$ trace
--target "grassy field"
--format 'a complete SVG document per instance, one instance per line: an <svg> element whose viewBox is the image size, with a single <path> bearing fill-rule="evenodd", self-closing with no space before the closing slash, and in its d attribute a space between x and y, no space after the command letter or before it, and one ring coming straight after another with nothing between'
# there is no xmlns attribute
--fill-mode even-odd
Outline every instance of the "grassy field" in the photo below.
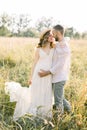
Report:
<svg viewBox="0 0 87 130"><path fill-rule="evenodd" d="M87 40L71 40L70 44L71 48L71 54L72 52L71 59L71 64L70 79L67 83L65 87L65 97L71 102L72 108L72 114L68 114L66 113L61 117L57 120L53 119L53 121L51 122L38 118L32 119L30 115L26 115L18 120L17 122L13 122L12 120L12 116L14 111L15 103L10 103L9 100L9 96L5 94L4 89L4 83L7 81L14 81L19 82L24 86L28 86L28 79L30 78L30 74L33 60L34 52L35 45L39 42L38 39L28 38L2 38L1 36L0 41L0 130L52 130L50 129L57 130L87 130Z"/></svg>

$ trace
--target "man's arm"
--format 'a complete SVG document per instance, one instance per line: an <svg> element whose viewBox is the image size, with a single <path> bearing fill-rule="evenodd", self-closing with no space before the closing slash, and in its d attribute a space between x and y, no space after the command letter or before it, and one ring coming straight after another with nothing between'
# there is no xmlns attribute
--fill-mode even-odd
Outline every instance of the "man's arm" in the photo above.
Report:
<svg viewBox="0 0 87 130"><path fill-rule="evenodd" d="M51 74L50 70L46 71L44 70L40 70L42 71L38 72L39 76L42 77L46 76L50 74Z"/></svg>
<svg viewBox="0 0 87 130"><path fill-rule="evenodd" d="M70 59L70 58L69 54L64 54L66 55L61 55L59 58L58 62L50 69L50 71L53 75L56 74L57 71L60 70L58 71L63 70L64 66L65 68L66 62L71 62L69 61Z"/></svg>

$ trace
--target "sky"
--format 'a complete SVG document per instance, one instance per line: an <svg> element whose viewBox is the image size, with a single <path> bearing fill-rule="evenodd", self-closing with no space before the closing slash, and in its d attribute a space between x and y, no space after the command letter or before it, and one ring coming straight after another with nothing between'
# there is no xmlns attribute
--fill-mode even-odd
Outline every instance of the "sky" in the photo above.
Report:
<svg viewBox="0 0 87 130"><path fill-rule="evenodd" d="M42 17L45 16L46 18L53 17L57 24L57 20L61 25L68 27L72 27L72 26L78 31L82 32L87 31L87 0L3 0L1 1L0 2L0 15L4 13L7 13L8 15L17 14L17 15L24 14L29 14L32 20L32 22L34 25L36 21Z"/></svg>

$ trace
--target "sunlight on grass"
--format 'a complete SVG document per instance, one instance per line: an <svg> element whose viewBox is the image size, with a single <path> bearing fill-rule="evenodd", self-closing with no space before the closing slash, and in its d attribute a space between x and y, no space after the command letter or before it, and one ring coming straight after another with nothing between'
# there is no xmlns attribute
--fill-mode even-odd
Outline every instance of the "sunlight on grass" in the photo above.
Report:
<svg viewBox="0 0 87 130"><path fill-rule="evenodd" d="M24 86L28 86L28 80L30 77L31 70L33 59L35 46L39 41L38 39L30 38L0 38L0 130L49 130L53 129L54 130L86 130L87 128L87 40L71 40L70 47L71 45L71 64L70 79L67 83L65 87L65 95L67 99L71 102L72 108L72 114L67 114L65 111L65 114L57 120L53 119L51 122L46 120L44 120L38 117L36 118L32 118L31 115L24 115L26 116L20 118L17 122L13 122L12 118L14 110L15 105L15 101L14 103L10 103L9 100L9 96L5 95L4 88L4 83L7 81L14 81L19 82Z"/></svg>

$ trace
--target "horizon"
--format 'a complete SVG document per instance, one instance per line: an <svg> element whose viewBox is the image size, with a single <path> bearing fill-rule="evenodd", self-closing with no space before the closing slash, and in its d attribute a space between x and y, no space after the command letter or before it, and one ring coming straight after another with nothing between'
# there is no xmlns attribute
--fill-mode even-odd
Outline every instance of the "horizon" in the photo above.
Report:
<svg viewBox="0 0 87 130"><path fill-rule="evenodd" d="M60 22L57 24L60 24L66 27L72 27L76 29L76 31L83 32L87 31L87 19L86 15L85 15L87 11L86 4L86 0L79 0L81 1L77 0L78 1L72 0L65 0L67 1L60 0L62 1L56 0L51 0L53 1L47 0L42 1L38 0L37 1L31 0L24 0L20 1L20 0L19 1L15 0L11 1L12 0L5 1L7 0L3 0L1 3L2 6L0 8L0 15L4 13L9 14L7 15L11 15L15 14L18 15L22 14L26 14L30 15L31 21L32 19L32 24L35 25L35 22L39 19L43 17L49 18L51 17L57 22L55 23ZM56 4L57 3L59 4ZM58 13L55 13L56 12Z"/></svg>

